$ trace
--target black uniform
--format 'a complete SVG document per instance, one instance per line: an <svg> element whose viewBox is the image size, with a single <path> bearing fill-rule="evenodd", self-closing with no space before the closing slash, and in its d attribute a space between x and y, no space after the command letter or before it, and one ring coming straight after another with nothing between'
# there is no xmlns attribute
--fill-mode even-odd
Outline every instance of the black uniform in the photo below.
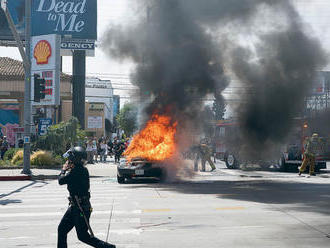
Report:
<svg viewBox="0 0 330 248"><path fill-rule="evenodd" d="M72 230L73 227L75 227L77 234L79 240L85 243L94 247L103 248L114 248L115 246L102 241L96 238L91 236L88 232L88 227L80 210L76 202L75 196L77 196L80 204L88 221L91 214L90 194L89 189L90 187L88 170L81 164L75 164L75 167L70 171L61 171L58 181L60 185L67 184L67 188L70 194L69 201L70 199L70 204L68 209L62 219L58 227L58 248L67 248L67 236L68 232Z"/></svg>

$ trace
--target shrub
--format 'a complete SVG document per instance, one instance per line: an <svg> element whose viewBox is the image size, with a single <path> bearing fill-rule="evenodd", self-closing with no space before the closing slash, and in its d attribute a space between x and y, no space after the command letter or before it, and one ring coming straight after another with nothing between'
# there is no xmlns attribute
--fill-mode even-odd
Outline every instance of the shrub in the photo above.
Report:
<svg viewBox="0 0 330 248"><path fill-rule="evenodd" d="M19 165L23 164L23 149L22 151L21 149L17 151L13 157L11 161L11 163L15 165Z"/></svg>
<svg viewBox="0 0 330 248"><path fill-rule="evenodd" d="M10 165L9 161L0 160L0 166L7 166L9 163Z"/></svg>
<svg viewBox="0 0 330 248"><path fill-rule="evenodd" d="M55 163L55 161L51 153L47 151L37 151L33 153L31 157L31 165L43 166L54 165Z"/></svg>
<svg viewBox="0 0 330 248"><path fill-rule="evenodd" d="M4 156L4 160L12 160L14 156L17 152L18 151L23 149L17 148L11 148L7 150Z"/></svg>
<svg viewBox="0 0 330 248"><path fill-rule="evenodd" d="M69 121L60 123L49 127L47 131L47 134L43 136L39 136L36 141L32 143L33 150L43 149L54 152L54 154L61 155L67 150L67 146L75 145L75 144L83 142L86 135L84 130L80 129L78 118L72 117Z"/></svg>

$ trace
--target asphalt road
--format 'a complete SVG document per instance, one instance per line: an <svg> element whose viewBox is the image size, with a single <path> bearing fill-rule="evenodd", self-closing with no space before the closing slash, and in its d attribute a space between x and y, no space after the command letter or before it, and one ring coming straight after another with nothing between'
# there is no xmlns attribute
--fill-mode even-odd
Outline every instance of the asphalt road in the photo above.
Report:
<svg viewBox="0 0 330 248"><path fill-rule="evenodd" d="M298 177L296 173L283 173L275 171L247 171L226 169L223 163L218 163L216 172L197 173L194 177L182 179L174 179L169 182L161 184L151 180L140 180L121 185L117 184L114 163L89 165L91 177L91 201L94 209L91 219L91 225L96 236L104 240L109 236L109 240L120 248L158 247L162 248L215 247L282 247L330 247L330 169L315 177ZM58 185L56 180L46 180L44 181L24 181L0 182L0 246L5 248L22 247L47 248L56 247L57 226L67 207L66 187ZM88 247L78 240L73 230L68 237L70 247Z"/></svg>

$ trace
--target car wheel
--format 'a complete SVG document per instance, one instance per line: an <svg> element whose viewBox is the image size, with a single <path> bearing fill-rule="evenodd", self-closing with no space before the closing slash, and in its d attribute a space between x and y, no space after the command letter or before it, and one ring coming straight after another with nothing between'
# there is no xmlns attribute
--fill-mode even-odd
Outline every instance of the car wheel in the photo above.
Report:
<svg viewBox="0 0 330 248"><path fill-rule="evenodd" d="M225 160L227 168L232 169L236 169L240 166L237 165L239 164L237 159L236 159L235 155L234 155L230 153L228 153Z"/></svg>
<svg viewBox="0 0 330 248"><path fill-rule="evenodd" d="M125 178L123 177L121 177L117 175L117 181L119 184L123 184L125 182Z"/></svg>

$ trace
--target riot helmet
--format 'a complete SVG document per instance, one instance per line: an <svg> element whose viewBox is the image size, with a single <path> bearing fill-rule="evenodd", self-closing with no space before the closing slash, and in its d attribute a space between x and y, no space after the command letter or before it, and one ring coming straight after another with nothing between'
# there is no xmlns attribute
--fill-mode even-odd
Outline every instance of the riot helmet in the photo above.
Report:
<svg viewBox="0 0 330 248"><path fill-rule="evenodd" d="M87 154L84 148L80 147L79 145L68 150L63 156L65 158L66 158L75 164L84 164L84 163L87 159Z"/></svg>

